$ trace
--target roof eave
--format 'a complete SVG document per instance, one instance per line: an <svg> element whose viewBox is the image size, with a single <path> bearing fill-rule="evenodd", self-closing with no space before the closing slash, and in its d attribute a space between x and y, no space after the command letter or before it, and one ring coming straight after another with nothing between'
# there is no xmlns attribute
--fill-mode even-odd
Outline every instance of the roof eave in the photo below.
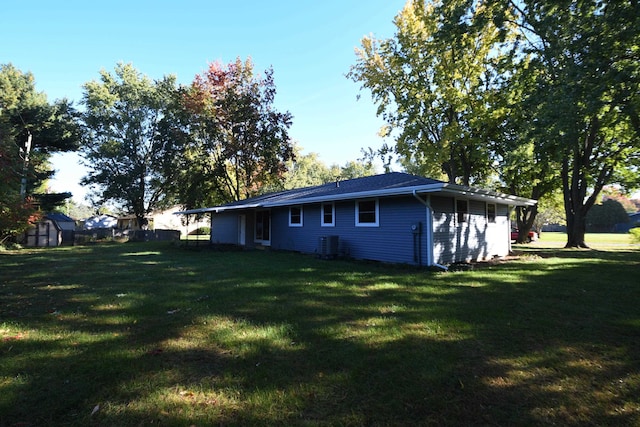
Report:
<svg viewBox="0 0 640 427"><path fill-rule="evenodd" d="M484 200L488 199L514 206L534 206L538 202L535 200L521 197L507 194L479 188L468 187L455 184L445 183L444 182L442 192L465 197L472 199L480 199Z"/></svg>
<svg viewBox="0 0 640 427"><path fill-rule="evenodd" d="M294 198L280 201L244 204L229 206L221 206L188 210L174 213L178 214L199 214L212 212L217 213L233 210L264 208L269 208L317 203L391 196L399 196L415 194L430 194L439 193L465 197L473 199L492 200L498 202L516 206L534 206L538 201L483 189L463 186L440 182L425 185L358 192L353 192L312 197Z"/></svg>
<svg viewBox="0 0 640 427"><path fill-rule="evenodd" d="M181 211L173 213L175 215L188 215L210 213L216 213L223 212L229 210L249 209L261 207L262 205L258 203L241 205L227 206L219 206L203 208L199 208Z"/></svg>

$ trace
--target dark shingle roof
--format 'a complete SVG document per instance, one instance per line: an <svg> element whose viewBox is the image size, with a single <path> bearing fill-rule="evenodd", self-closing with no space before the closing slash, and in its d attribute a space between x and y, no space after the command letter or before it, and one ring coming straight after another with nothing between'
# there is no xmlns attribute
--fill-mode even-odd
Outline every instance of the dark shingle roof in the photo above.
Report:
<svg viewBox="0 0 640 427"><path fill-rule="evenodd" d="M58 222L75 222L75 220L64 214L60 213L50 213L45 215L45 217L51 220Z"/></svg>
<svg viewBox="0 0 640 427"><path fill-rule="evenodd" d="M421 177L405 173L393 172L385 174L376 175L329 183L317 186L289 190L271 193L215 207L194 209L180 212L176 214L188 214L210 212L219 212L234 209L283 206L352 199L413 194L444 193L457 196L487 200L488 199L499 200L518 205L532 205L536 201L480 189L460 186L433 179Z"/></svg>
<svg viewBox="0 0 640 427"><path fill-rule="evenodd" d="M339 181L311 187L307 187L271 193L223 205L224 207L241 206L259 204L282 204L294 201L298 203L304 203L306 200L319 198L346 195L354 195L357 193L368 193L376 191L390 190L435 184L441 184L443 181L420 177L404 173L394 172L392 173L357 178L343 181Z"/></svg>

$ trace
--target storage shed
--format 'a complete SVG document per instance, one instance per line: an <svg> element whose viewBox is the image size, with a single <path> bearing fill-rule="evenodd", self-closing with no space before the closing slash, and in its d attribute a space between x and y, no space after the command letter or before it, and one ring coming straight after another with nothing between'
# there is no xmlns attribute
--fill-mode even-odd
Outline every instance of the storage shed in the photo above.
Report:
<svg viewBox="0 0 640 427"><path fill-rule="evenodd" d="M74 236L76 225L75 220L66 215L59 213L52 213L46 215L25 233L24 245L31 247L52 247L64 245L73 245L74 241Z"/></svg>

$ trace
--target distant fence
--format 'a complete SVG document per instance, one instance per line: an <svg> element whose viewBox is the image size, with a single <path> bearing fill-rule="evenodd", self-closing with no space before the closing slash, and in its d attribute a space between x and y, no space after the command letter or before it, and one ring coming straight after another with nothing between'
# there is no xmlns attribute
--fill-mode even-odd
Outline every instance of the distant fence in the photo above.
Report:
<svg viewBox="0 0 640 427"><path fill-rule="evenodd" d="M171 241L180 239L180 231L176 230L171 230L158 229L154 230L128 230L129 241Z"/></svg>
<svg viewBox="0 0 640 427"><path fill-rule="evenodd" d="M79 230L75 231L74 244L85 244L105 240L120 240L140 242L149 241L171 241L180 239L180 231L176 230L167 230L163 229L151 230L123 230L111 228L99 228L90 230Z"/></svg>

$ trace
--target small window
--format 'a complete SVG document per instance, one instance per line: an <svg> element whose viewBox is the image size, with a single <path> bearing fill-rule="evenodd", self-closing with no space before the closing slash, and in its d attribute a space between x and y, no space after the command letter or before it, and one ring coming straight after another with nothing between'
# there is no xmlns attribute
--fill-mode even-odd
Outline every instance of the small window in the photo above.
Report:
<svg viewBox="0 0 640 427"><path fill-rule="evenodd" d="M302 212L302 207L297 206L293 206L289 208L289 226L294 227L300 227L303 225Z"/></svg>
<svg viewBox="0 0 640 427"><path fill-rule="evenodd" d="M487 222L490 223L496 223L496 204L491 203L487 203Z"/></svg>
<svg viewBox="0 0 640 427"><path fill-rule="evenodd" d="M363 201L356 201L356 226L379 226L378 219L378 200L365 200Z"/></svg>
<svg viewBox="0 0 640 427"><path fill-rule="evenodd" d="M456 202L456 207L457 219L458 223L463 223L468 221L468 213L469 209L468 206L468 202L467 200L463 200L457 199Z"/></svg>
<svg viewBox="0 0 640 427"><path fill-rule="evenodd" d="M335 226L334 215L335 217L335 209L333 203L326 203L322 204L321 211L322 217L321 222L321 226Z"/></svg>

